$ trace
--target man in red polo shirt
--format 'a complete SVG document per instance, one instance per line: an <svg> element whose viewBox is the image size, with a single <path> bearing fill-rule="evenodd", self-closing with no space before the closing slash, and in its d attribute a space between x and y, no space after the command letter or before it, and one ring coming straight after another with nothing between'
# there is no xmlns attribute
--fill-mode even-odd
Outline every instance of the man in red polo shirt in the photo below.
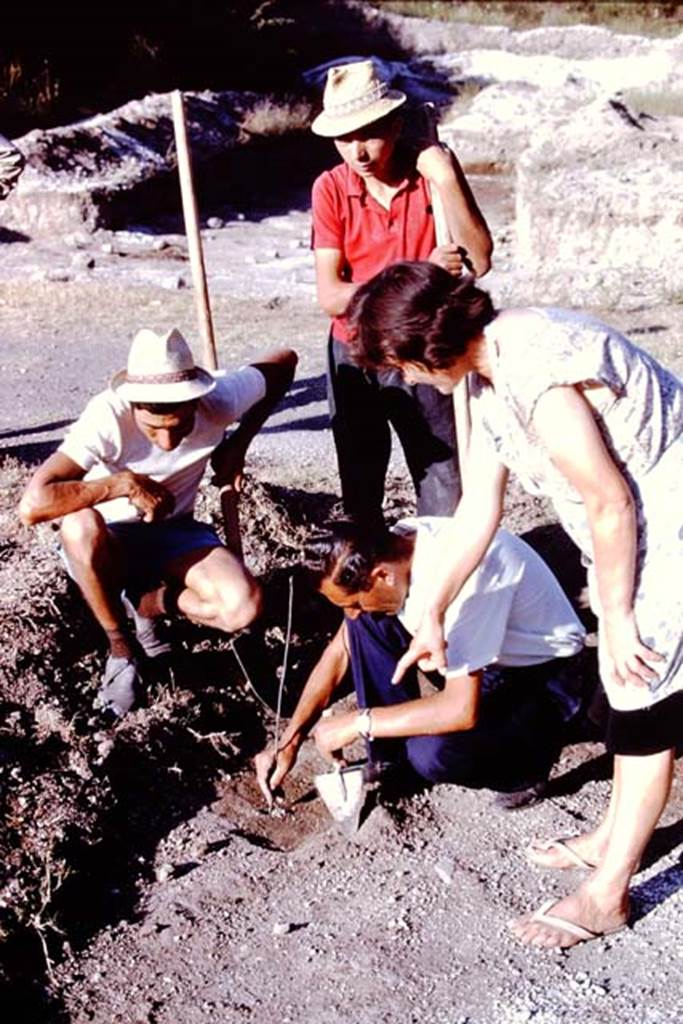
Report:
<svg viewBox="0 0 683 1024"><path fill-rule="evenodd" d="M378 76L370 59L329 69L322 112L311 126L315 133L333 139L343 163L319 176L312 189L313 239L319 304L333 318L329 343L328 398L346 514L375 526L383 522L382 501L391 445L390 422L399 436L416 490L418 515L450 515L461 497L452 400L427 387L405 385L398 370L369 373L354 365L347 350L348 335L344 312L357 286L394 262L405 260L431 260L456 275L466 272L482 275L489 269L492 244L490 234L458 162L449 150L430 142L417 153L400 140L403 118L396 111L406 100L405 93L391 89ZM433 189L441 200L453 243L437 247L431 199Z"/></svg>

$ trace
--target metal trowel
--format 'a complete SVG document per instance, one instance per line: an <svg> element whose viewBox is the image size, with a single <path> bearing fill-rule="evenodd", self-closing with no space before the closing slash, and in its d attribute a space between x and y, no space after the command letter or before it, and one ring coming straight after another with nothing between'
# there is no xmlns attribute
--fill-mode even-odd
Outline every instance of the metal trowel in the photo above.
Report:
<svg viewBox="0 0 683 1024"><path fill-rule="evenodd" d="M351 836L358 830L363 809L365 805L369 789L365 772L366 764L346 766L336 766L330 771L314 776L314 783L320 796L334 820L346 836Z"/></svg>

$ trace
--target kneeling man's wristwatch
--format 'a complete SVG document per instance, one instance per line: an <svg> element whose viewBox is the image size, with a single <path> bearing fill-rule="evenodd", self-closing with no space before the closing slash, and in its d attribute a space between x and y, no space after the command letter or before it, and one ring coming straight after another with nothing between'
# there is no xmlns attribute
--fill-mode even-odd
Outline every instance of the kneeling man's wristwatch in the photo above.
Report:
<svg viewBox="0 0 683 1024"><path fill-rule="evenodd" d="M365 708L360 710L356 720L356 726L359 736L360 736L367 740L373 740L372 729L371 708Z"/></svg>

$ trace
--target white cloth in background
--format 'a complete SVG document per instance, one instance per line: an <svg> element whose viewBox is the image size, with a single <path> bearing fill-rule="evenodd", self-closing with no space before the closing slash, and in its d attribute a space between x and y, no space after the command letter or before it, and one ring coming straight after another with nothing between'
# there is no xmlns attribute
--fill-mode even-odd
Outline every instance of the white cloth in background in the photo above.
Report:
<svg viewBox="0 0 683 1024"><path fill-rule="evenodd" d="M176 499L171 518L192 514L198 488L209 458L224 436L225 428L238 420L266 394L266 383L263 374L256 367L247 366L233 373L218 377L216 387L199 400L193 429L172 452L163 451L154 445L136 426L131 405L110 389L92 398L79 419L72 425L59 449L86 471L85 480L100 479L125 469L147 476L168 488ZM138 519L137 509L125 498L118 498L95 506L108 522L134 521Z"/></svg>

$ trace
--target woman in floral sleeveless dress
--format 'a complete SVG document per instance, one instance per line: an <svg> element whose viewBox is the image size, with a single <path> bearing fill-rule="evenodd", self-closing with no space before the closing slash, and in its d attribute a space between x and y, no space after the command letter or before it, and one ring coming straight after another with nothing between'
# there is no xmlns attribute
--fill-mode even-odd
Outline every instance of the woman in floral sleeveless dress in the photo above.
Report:
<svg viewBox="0 0 683 1024"><path fill-rule="evenodd" d="M363 366L399 367L408 383L429 383L447 394L469 373L473 427L464 496L454 518L454 528L470 537L469 548L446 567L399 673L416 661L435 668L443 664L443 611L481 559L500 520L508 471L513 470L530 493L551 497L561 523L579 547L587 568L592 606L599 620L599 666L610 709L606 743L614 758L614 784L609 809L601 825L586 835L534 843L526 851L531 860L548 868L585 867L589 876L572 894L557 902L553 900L511 925L522 942L543 946L568 946L618 930L628 922L628 886L669 796L676 744L683 736L683 384L676 376L612 328L592 318L565 310L532 308L495 311L488 295L470 281L461 282L427 263L401 263L382 272L356 292L349 313L355 331L354 354Z"/></svg>

